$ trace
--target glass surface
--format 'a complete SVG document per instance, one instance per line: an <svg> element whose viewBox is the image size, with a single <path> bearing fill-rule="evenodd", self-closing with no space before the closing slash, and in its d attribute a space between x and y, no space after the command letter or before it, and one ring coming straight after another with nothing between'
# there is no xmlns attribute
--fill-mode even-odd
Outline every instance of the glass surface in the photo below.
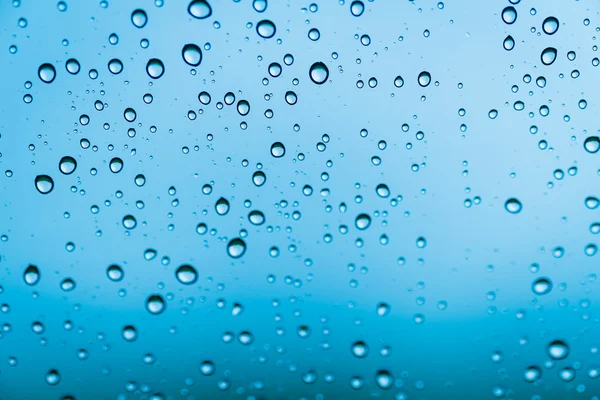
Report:
<svg viewBox="0 0 600 400"><path fill-rule="evenodd" d="M306 2L291 0L207 0L81 1L3 0L0 9L0 400L71 399L391 399L395 400L484 399L600 399L600 339L597 241L600 232L599 73L600 2L592 1L463 1L349 0Z"/></svg>

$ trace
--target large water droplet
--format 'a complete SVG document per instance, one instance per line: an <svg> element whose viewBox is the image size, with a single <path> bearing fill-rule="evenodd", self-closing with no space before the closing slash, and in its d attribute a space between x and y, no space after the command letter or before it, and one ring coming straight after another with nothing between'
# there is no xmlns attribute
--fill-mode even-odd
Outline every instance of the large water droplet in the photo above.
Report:
<svg viewBox="0 0 600 400"><path fill-rule="evenodd" d="M154 315L160 314L166 309L166 304L162 296L157 294L153 294L148 297L146 301L146 308L148 312Z"/></svg>
<svg viewBox="0 0 600 400"><path fill-rule="evenodd" d="M355 341L351 346L351 351L354 356L358 358L366 358L369 353L369 348L365 342L361 341Z"/></svg>
<svg viewBox="0 0 600 400"><path fill-rule="evenodd" d="M229 212L230 206L229 202L226 198L220 197L215 204L215 210L218 215L225 215Z"/></svg>
<svg viewBox="0 0 600 400"><path fill-rule="evenodd" d="M513 24L517 19L517 12L515 8L511 6L507 6L509 7L504 8L502 12L502 20L507 24Z"/></svg>
<svg viewBox="0 0 600 400"><path fill-rule="evenodd" d="M61 379L61 377L59 373L56 369L51 369L53 370L48 371L46 375L45 376L45 381L48 385L53 386L54 386L60 383Z"/></svg>
<svg viewBox="0 0 600 400"><path fill-rule="evenodd" d="M380 183L376 188L376 192L378 196L382 198L386 198L389 197L390 193L388 186L386 184Z"/></svg>
<svg viewBox="0 0 600 400"><path fill-rule="evenodd" d="M230 241L229 242L227 246L227 252L231 257L236 259L241 257L245 254L246 248L246 243L240 238L235 238Z"/></svg>
<svg viewBox="0 0 600 400"><path fill-rule="evenodd" d="M545 295L551 292L553 285L551 280L545 277L540 277L533 282L531 287L533 292L537 295Z"/></svg>
<svg viewBox="0 0 600 400"><path fill-rule="evenodd" d="M258 22L256 26L256 30L259 36L266 39L270 38L274 36L276 32L276 27L274 23L272 21L268 20L262 20Z"/></svg>
<svg viewBox="0 0 600 400"><path fill-rule="evenodd" d="M362 15L364 11L364 4L361 0L356 0L351 3L350 10L352 15L356 17L358 17Z"/></svg>
<svg viewBox="0 0 600 400"><path fill-rule="evenodd" d="M109 167L112 173L118 173L122 170L123 166L123 162L120 158L116 157L110 160Z"/></svg>
<svg viewBox="0 0 600 400"><path fill-rule="evenodd" d="M540 56L541 60L541 62L545 65L550 65L556 60L557 56L557 52L556 48L551 47L547 47L549 48L544 49Z"/></svg>
<svg viewBox="0 0 600 400"><path fill-rule="evenodd" d="M386 370L378 370L375 376L375 381L378 387L384 390L387 390L391 388L393 384L394 380L394 379L390 372Z"/></svg>
<svg viewBox="0 0 600 400"><path fill-rule="evenodd" d="M153 79L157 79L161 77L164 73L165 70L164 65L162 61L156 58L154 58L149 60L146 66L146 70L148 75Z"/></svg>
<svg viewBox="0 0 600 400"><path fill-rule="evenodd" d="M210 17L212 14L212 8L206 0L193 0L188 7L188 13L193 17L197 19L204 19Z"/></svg>
<svg viewBox="0 0 600 400"><path fill-rule="evenodd" d="M41 275L37 266L33 265L29 265L25 270L23 276L24 281L27 285L32 286L36 285L39 281L41 277Z"/></svg>
<svg viewBox="0 0 600 400"><path fill-rule="evenodd" d="M132 12L131 17L131 23L138 28L143 28L147 23L147 15L145 11L141 9L137 9Z"/></svg>
<svg viewBox="0 0 600 400"><path fill-rule="evenodd" d="M216 368L215 367L214 363L212 361L206 360L201 363L199 369L202 375L206 376L210 376L214 373Z"/></svg>
<svg viewBox="0 0 600 400"><path fill-rule="evenodd" d="M425 71L422 71L418 76L418 82L421 87L426 87L430 84L431 80L431 76L429 72Z"/></svg>
<svg viewBox="0 0 600 400"><path fill-rule="evenodd" d="M124 273L122 269L119 265L113 264L107 268L107 276L110 280L114 282L118 282L122 280L124 276Z"/></svg>
<svg viewBox="0 0 600 400"><path fill-rule="evenodd" d="M545 19L542 26L544 33L549 34L547 35L552 35L557 32L557 31L559 27L559 23L558 19L552 16L550 16Z"/></svg>
<svg viewBox="0 0 600 400"><path fill-rule="evenodd" d="M514 198L509 198L505 203L505 210L512 214L516 214L520 213L522 209L522 205L520 201L518 199Z"/></svg>
<svg viewBox="0 0 600 400"><path fill-rule="evenodd" d="M327 81L329 75L329 71L326 65L322 62L315 62L310 68L309 73L310 79L316 84L321 85Z"/></svg>
<svg viewBox="0 0 600 400"><path fill-rule="evenodd" d="M370 216L368 214L362 213L357 216L355 222L355 226L360 230L365 230L370 226L371 220Z"/></svg>
<svg viewBox="0 0 600 400"><path fill-rule="evenodd" d="M265 218L264 214L260 211L256 210L249 212L248 218L250 222L254 225L258 226L263 224L265 222Z"/></svg>
<svg viewBox="0 0 600 400"><path fill-rule="evenodd" d="M53 190L54 184L53 180L50 176L46 175L38 175L35 179L35 185L40 194L47 194L51 192Z"/></svg>
<svg viewBox="0 0 600 400"><path fill-rule="evenodd" d="M267 8L268 5L267 0L253 0L253 6L254 10L260 13L264 12Z"/></svg>
<svg viewBox="0 0 600 400"><path fill-rule="evenodd" d="M570 351L568 345L564 341L560 340L555 340L550 343L547 348L547 353L552 359L556 360L560 360L564 359L568 356Z"/></svg>
<svg viewBox="0 0 600 400"><path fill-rule="evenodd" d="M285 154L285 146L280 142L276 142L271 145L271 155L276 158L280 158L284 156Z"/></svg>
<svg viewBox="0 0 600 400"><path fill-rule="evenodd" d="M63 174L68 175L74 172L77 166L76 160L72 157L68 156L64 156L66 157L62 157L59 163L59 169Z"/></svg>
<svg viewBox="0 0 600 400"><path fill-rule="evenodd" d="M587 138L586 138L584 142L584 149L589 153L593 154L599 151L600 149L600 138L597 136L591 136Z"/></svg>
<svg viewBox="0 0 600 400"><path fill-rule="evenodd" d="M265 184L266 182L266 176L264 172L262 171L257 171L253 173L252 180L255 186L259 187Z"/></svg>
<svg viewBox="0 0 600 400"><path fill-rule="evenodd" d="M124 326L121 333L124 340L131 342L135 341L137 339L138 335L137 329L134 326L130 325L126 325L128 326Z"/></svg>
<svg viewBox="0 0 600 400"><path fill-rule="evenodd" d="M78 74L80 70L80 66L79 62L76 59L72 58L67 60L66 64L65 64L67 72L68 72L73 75L74 75Z"/></svg>
<svg viewBox="0 0 600 400"><path fill-rule="evenodd" d="M48 84L53 82L56 76L56 71L53 65L52 65L48 63L44 63L39 67L38 72L39 79Z"/></svg>
<svg viewBox="0 0 600 400"><path fill-rule="evenodd" d="M178 281L185 285L189 285L194 284L197 280L197 272L195 268L190 265L185 264L178 267L175 274Z"/></svg>
<svg viewBox="0 0 600 400"><path fill-rule="evenodd" d="M188 65L196 67L201 64L202 58L202 53L200 47L195 44L185 44L182 50L182 56L184 60Z"/></svg>
<svg viewBox="0 0 600 400"><path fill-rule="evenodd" d="M137 222L134 216L130 215L126 215L123 219L122 222L123 226L127 229L129 230L133 229L137 226Z"/></svg>

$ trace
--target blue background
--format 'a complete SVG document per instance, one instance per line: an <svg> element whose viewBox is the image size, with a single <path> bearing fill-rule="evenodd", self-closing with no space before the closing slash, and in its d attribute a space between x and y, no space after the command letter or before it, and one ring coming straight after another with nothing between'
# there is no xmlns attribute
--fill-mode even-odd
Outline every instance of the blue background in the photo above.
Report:
<svg viewBox="0 0 600 400"><path fill-rule="evenodd" d="M371 397L386 399L599 399L600 380L588 377L589 369L599 368L598 255L586 256L584 248L598 239L589 229L599 219L598 210L586 209L585 198L599 195L599 155L586 152L582 142L598 131L598 70L595 65L600 5L594 1L520 1L517 22L507 26L500 16L508 1L423 1L364 0L365 13L354 18L348 1L318 1L315 13L308 2L270 0L264 13L255 12L250 1L211 0L212 16L201 20L187 14L188 1L68 1L66 12L59 11L56 1L6 0L0 3L0 304L0 399L59 399L68 393L79 399L360 399ZM215 106L228 91L250 102L251 112L242 117L233 105ZM184 63L181 52L187 42L202 47L203 61L196 69ZM173 274L180 264L192 264L199 274L196 284L184 287ZM555 339L567 341L571 352L565 360L550 361L546 346ZM309 79L309 67L318 60L328 65L330 80L318 86ZM247 231L245 256L235 260L227 255L227 242ZM165 298L168 308L158 316L145 309L146 297L157 292ZM553 282L552 292L541 297L532 292L532 282L543 275ZM55 182L52 192L44 196L35 189L35 176L49 174ZM150 58L162 59L166 73L155 81L145 73ZM255 23L271 19L278 29L272 39L258 37ZM25 285L22 273L30 263L39 267L42 277L36 286ZM74 156L78 167L72 175L61 175L57 165L63 156ZM54 64L57 79L47 85L37 77L42 63ZM383 368L395 377L392 389L381 390L374 377ZM550 15L559 18L560 28L553 36L542 33L542 21ZM358 339L367 343L371 351L365 359L355 358L349 348ZM108 280L105 269L116 262L126 273L121 283ZM539 54L549 45L558 49L557 61L543 66ZM131 23L131 12L143 8L149 20L141 30ZM535 384L524 381L524 370L532 364L544 371ZM121 329L134 324L140 336L133 343L122 340ZM359 232L354 219L362 212L372 216L370 228ZM231 202L227 216L216 215L214 204L222 196ZM504 209L506 199L519 198L523 211L513 215ZM257 209L265 214L266 224L254 227L247 214ZM568 365L577 371L575 380L565 383L557 374ZM51 368L60 372L60 384L51 387L43 379ZM113 57L122 60L123 72L113 76L106 65ZM251 180L260 163L268 181L258 188ZM197 368L206 359L217 367L213 376L203 376ZM65 62L75 57L82 67L78 75L67 74ZM270 148L275 141L285 144L285 157L272 158ZM421 71L431 72L432 84L421 88L416 78ZM138 220L135 230L124 229L121 219L130 213ZM68 276L76 282L75 291L63 292L58 284ZM109 170L110 159L121 157L124 169L116 175ZM247 346L236 340L242 330L251 332L255 341ZM389 185L390 198L380 198L374 190L380 182ZM271 62L281 63L283 73L275 79L267 71ZM129 124L122 115L127 107L136 109L137 121ZM361 390L349 387L352 375L365 379ZM508 33L516 39L511 52L501 46ZM377 315L379 302L391 305L389 315ZM297 93L297 105L286 104L285 92ZM197 99L206 90L213 100L205 107ZM31 331L34 320L45 324L43 335ZM312 329L307 339L296 334L302 324ZM309 385L301 379L311 370L319 376ZM199 236L195 227L203 221L211 232ZM307 31L319 28L320 40L310 41ZM149 262L143 256L149 247L159 254ZM146 175L144 187L134 185L136 174ZM241 303L244 313L232 316L233 303ZM230 344L221 339L226 331L237 336ZM76 358L79 348L90 353L86 361ZM157 358L150 366L142 361L148 352ZM325 134L329 139L323 152L316 149ZM291 67L282 63L286 53L295 57ZM91 117L88 126L78 123L82 113ZM560 259L552 255L558 245L566 251ZM365 47L358 38L369 34L372 43ZM541 75L548 81L543 89L534 82ZM400 89L392 83L399 74L405 82ZM566 175L560 181L552 174L560 167ZM306 184L314 188L311 197L301 193ZM107 40L112 32L120 38L115 46ZM539 115L542 104L551 108L548 116ZM151 105L143 102L145 92L154 95ZM101 112L93 108L97 99L106 104ZM498 350L504 357L498 364L491 357ZM88 70L98 69L98 79L89 79ZM416 247L419 236L427 239L425 248ZM204 184L213 185L209 196L201 192ZM516 101L524 101L524 111L513 109ZM277 258L268 253L273 245L280 249ZM76 244L73 253L64 249L68 241ZM90 149L80 147L83 137L91 142Z"/></svg>

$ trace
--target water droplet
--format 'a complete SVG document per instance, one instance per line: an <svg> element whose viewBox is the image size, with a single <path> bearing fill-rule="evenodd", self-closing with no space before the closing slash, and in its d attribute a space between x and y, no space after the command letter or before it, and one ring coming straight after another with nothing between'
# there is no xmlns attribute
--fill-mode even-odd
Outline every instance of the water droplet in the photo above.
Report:
<svg viewBox="0 0 600 400"><path fill-rule="evenodd" d="M274 23L272 21L268 20L262 20L258 22L256 26L256 30L259 36L266 39L271 38L275 35L276 31L276 27Z"/></svg>
<svg viewBox="0 0 600 400"><path fill-rule="evenodd" d="M369 348L365 342L361 341L355 341L351 346L351 351L354 356L358 358L364 358L368 356L369 352Z"/></svg>
<svg viewBox="0 0 600 400"><path fill-rule="evenodd" d="M255 186L259 187L265 184L266 182L266 176L263 171L257 171L253 173L252 180Z"/></svg>
<svg viewBox="0 0 600 400"><path fill-rule="evenodd" d="M185 264L178 267L175 274L178 281L185 285L189 285L194 284L197 280L197 272L195 268L190 265Z"/></svg>
<svg viewBox="0 0 600 400"><path fill-rule="evenodd" d="M507 6L509 7L504 8L502 12L502 20L507 24L513 24L517 19L517 12L515 8L511 6Z"/></svg>
<svg viewBox="0 0 600 400"><path fill-rule="evenodd" d="M518 199L514 198L509 198L505 203L505 210L512 214L516 214L520 213L522 209L522 205L520 201Z"/></svg>
<svg viewBox="0 0 600 400"><path fill-rule="evenodd" d="M422 71L418 76L418 84L422 87L426 87L430 84L431 80L431 76L429 72L425 71Z"/></svg>
<svg viewBox="0 0 600 400"><path fill-rule="evenodd" d="M556 48L550 47L547 48L542 51L541 56L541 61L544 65L548 66L550 65L556 60L557 56L557 52Z"/></svg>
<svg viewBox="0 0 600 400"><path fill-rule="evenodd" d="M360 230L365 230L369 227L371 223L371 219L369 215L364 213L362 213L357 216L355 220L355 226Z"/></svg>
<svg viewBox="0 0 600 400"><path fill-rule="evenodd" d="M376 192L378 196L382 198L386 198L389 197L390 193L388 186L386 184L380 183L376 188Z"/></svg>
<svg viewBox="0 0 600 400"><path fill-rule="evenodd" d="M112 173L118 173L122 170L123 166L123 162L120 158L116 157L114 158L112 158L109 164L109 167Z"/></svg>
<svg viewBox="0 0 600 400"><path fill-rule="evenodd" d="M146 66L146 70L148 75L153 79L159 79L164 74L165 70L163 62L158 59L154 58L149 60Z"/></svg>
<svg viewBox="0 0 600 400"><path fill-rule="evenodd" d="M119 75L123 70L123 63L118 58L114 58L108 62L108 69L112 75Z"/></svg>
<svg viewBox="0 0 600 400"><path fill-rule="evenodd" d="M184 61L189 65L194 67L199 66L202 60L202 53L200 47L195 44L185 44L182 50L182 56Z"/></svg>
<svg viewBox="0 0 600 400"><path fill-rule="evenodd" d="M514 39L512 36L508 35L504 40L503 42L503 46L505 50L510 51L514 49L515 43Z"/></svg>
<svg viewBox="0 0 600 400"><path fill-rule="evenodd" d="M74 172L77 166L76 160L72 157L68 156L63 156L65 157L62 157L59 163L59 169L63 174L68 175Z"/></svg>
<svg viewBox="0 0 600 400"><path fill-rule="evenodd" d="M587 138L586 138L584 142L584 149L589 153L593 154L599 151L600 149L600 138L597 136L591 136Z"/></svg>
<svg viewBox="0 0 600 400"><path fill-rule="evenodd" d="M394 80L394 86L398 88L400 88L404 85L404 81L402 77L401 76L397 76Z"/></svg>
<svg viewBox="0 0 600 400"><path fill-rule="evenodd" d="M53 370L48 371L46 375L45 376L45 381L48 385L53 386L54 386L60 383L61 379L61 377L59 373L56 369L51 369Z"/></svg>
<svg viewBox="0 0 600 400"><path fill-rule="evenodd" d="M600 200L598 198L591 196L587 196L584 202L587 208L592 210L597 208L600 204Z"/></svg>
<svg viewBox="0 0 600 400"><path fill-rule="evenodd" d="M237 109L238 113L242 116L246 116L250 111L250 106L248 101L246 100L240 100L237 105Z"/></svg>
<svg viewBox="0 0 600 400"><path fill-rule="evenodd" d="M559 374L560 379L564 381L565 382L569 382L576 378L576 371L574 368L570 367L565 367L560 370L558 376Z"/></svg>
<svg viewBox="0 0 600 400"><path fill-rule="evenodd" d="M235 259L242 257L245 254L246 250L246 243L240 238L235 238L230 241L229 242L227 246L227 252L229 256Z"/></svg>
<svg viewBox="0 0 600 400"><path fill-rule="evenodd" d="M143 28L147 23L147 19L148 21L147 15L145 11L141 9L137 9L132 12L131 17L131 23L138 28Z"/></svg>
<svg viewBox="0 0 600 400"><path fill-rule="evenodd" d="M121 333L124 340L131 342L135 341L137 339L138 335L137 329L133 326L129 325L125 326L124 326Z"/></svg>
<svg viewBox="0 0 600 400"><path fill-rule="evenodd" d="M535 366L530 366L525 369L524 373L524 377L525 381L530 382L534 382L541 378L542 374L542 373L541 369Z"/></svg>
<svg viewBox="0 0 600 400"><path fill-rule="evenodd" d="M533 292L537 295L545 295L551 292L553 287L552 281L546 277L542 277L537 279L533 282L531 287Z"/></svg>
<svg viewBox="0 0 600 400"><path fill-rule="evenodd" d="M125 215L127 216L123 217L122 223L125 228L129 230L133 229L137 226L137 222L134 216L130 215Z"/></svg>
<svg viewBox="0 0 600 400"><path fill-rule="evenodd" d="M122 269L119 265L113 264L107 268L107 276L110 280L114 282L118 282L122 280L124 276L124 273Z"/></svg>
<svg viewBox="0 0 600 400"><path fill-rule="evenodd" d="M218 215L225 215L229 212L230 206L229 202L226 198L220 197L215 204L215 210Z"/></svg>
<svg viewBox="0 0 600 400"><path fill-rule="evenodd" d="M267 4L267 0L253 0L253 6L254 10L260 13L264 12L267 8L268 2Z"/></svg>
<svg viewBox="0 0 600 400"><path fill-rule="evenodd" d="M285 154L285 146L280 142L276 142L271 145L271 155L276 158L280 158L284 156Z"/></svg>
<svg viewBox="0 0 600 400"><path fill-rule="evenodd" d="M212 361L206 360L201 363L199 369L202 375L206 376L210 376L213 375L216 369L214 364Z"/></svg>
<svg viewBox="0 0 600 400"><path fill-rule="evenodd" d="M385 316L389 314L391 310L391 306L387 303L383 302L379 302L381 303L378 303L376 308L377 312L377 315L381 317Z"/></svg>
<svg viewBox="0 0 600 400"><path fill-rule="evenodd" d="M75 281L73 279L69 278L66 278L61 281L60 286L61 289L66 292L69 292L75 289L76 285Z"/></svg>
<svg viewBox="0 0 600 400"><path fill-rule="evenodd" d="M154 315L160 314L166 309L166 304L162 296L157 294L153 294L148 297L146 301L146 308L148 312Z"/></svg>
<svg viewBox="0 0 600 400"><path fill-rule="evenodd" d="M375 376L375 381L378 387L384 390L387 390L391 388L393 384L394 380L394 379L390 372L386 370L378 370Z"/></svg>
<svg viewBox="0 0 600 400"><path fill-rule="evenodd" d="M542 26L544 33L549 34L547 35L552 35L557 32L557 31L559 27L559 23L558 19L552 16L550 16L545 19Z"/></svg>
<svg viewBox="0 0 600 400"><path fill-rule="evenodd" d="M320 85L326 82L329 76L329 71L326 65L322 62L315 62L310 68L309 73L310 79L316 84Z"/></svg>
<svg viewBox="0 0 600 400"><path fill-rule="evenodd" d="M38 75L41 81L48 84L53 82L56 76L56 71L53 65L52 65L48 63L44 63L39 67L38 71Z"/></svg>
<svg viewBox="0 0 600 400"><path fill-rule="evenodd" d="M37 266L33 265L29 265L25 270L23 276L24 281L27 285L32 286L36 285L39 281L41 277L41 275Z"/></svg>
<svg viewBox="0 0 600 400"><path fill-rule="evenodd" d="M212 15L212 8L206 0L194 0L189 3L188 9L188 13L193 17L197 19L206 19Z"/></svg>
<svg viewBox="0 0 600 400"><path fill-rule="evenodd" d="M47 194L51 192L53 190L54 184L53 180L50 176L46 175L38 175L35 179L35 185L40 194Z"/></svg>
<svg viewBox="0 0 600 400"><path fill-rule="evenodd" d="M560 360L564 359L568 356L570 351L568 345L564 341L560 340L555 340L550 343L547 348L547 353L552 359L556 360Z"/></svg>
<svg viewBox="0 0 600 400"><path fill-rule="evenodd" d="M261 211L255 210L250 212L248 216L248 220L254 225L259 226L265 223L265 217L264 215Z"/></svg>
<svg viewBox="0 0 600 400"><path fill-rule="evenodd" d="M364 11L364 4L361 0L356 0L352 2L350 7L351 13L353 16L358 17L362 15Z"/></svg>
<svg viewBox="0 0 600 400"><path fill-rule="evenodd" d="M72 58L67 60L66 64L65 64L67 72L68 72L73 75L74 75L78 74L80 70L80 66L79 62L76 59Z"/></svg>

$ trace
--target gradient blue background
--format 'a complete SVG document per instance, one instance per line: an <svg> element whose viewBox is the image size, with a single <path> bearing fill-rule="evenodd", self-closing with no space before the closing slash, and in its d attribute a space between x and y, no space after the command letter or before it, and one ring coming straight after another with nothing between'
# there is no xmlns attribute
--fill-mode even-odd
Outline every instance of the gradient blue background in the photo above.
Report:
<svg viewBox="0 0 600 400"><path fill-rule="evenodd" d="M309 11L310 2L270 0L266 12L257 14L250 1L211 0L213 16L200 21L187 14L188 1L109 1L106 9L97 1L67 1L68 9L60 13L56 1L0 2L0 303L10 307L0 314L0 399L59 399L68 393L79 399L149 399L158 392L166 399L493 399L498 387L511 399L599 399L600 380L588 377L589 368L599 368L598 256L587 257L583 249L597 240L589 228L600 216L584 206L585 197L600 195L598 155L583 150L584 139L598 131L598 69L592 65L597 43L600 5L597 1L520 1L516 24L505 25L500 14L509 1L445 1L441 10L435 1L365 1L365 12L358 18L350 14L350 1L317 1L318 12ZM203 47L203 61L194 74L181 58L181 48L188 42ZM246 228L247 253L237 261L227 256L226 243ZM197 268L200 280L192 286L182 286L173 275L176 267L187 262ZM569 358L548 364L547 344L561 338L571 346ZM242 118L233 106L215 107L229 91L250 102L251 113ZM157 317L146 312L145 299L154 292L167 298L167 310ZM311 82L307 71L318 60L329 66L329 81L319 86ZM390 370L396 381L392 390L380 390L373 380L378 369ZM144 67L151 57L163 60L166 73L158 80L149 79ZM265 18L277 24L276 37L264 40L256 34L255 24ZM40 173L53 176L55 187L49 195L38 194L33 182ZM23 272L30 263L38 266L43 277L34 288L23 283ZM553 280L553 291L536 297L530 284L543 275ZM56 80L46 85L37 76L38 67L47 61L57 68ZM61 175L57 162L68 154L79 163L73 175ZM131 12L138 7L147 11L148 24L140 30L131 24ZM558 58L552 66L541 65L540 52L549 45L558 49ZM558 17L561 27L552 37L542 32L542 21L548 16ZM525 383L523 370L532 364L544 370L541 381ZM356 359L349 348L358 339L370 345L368 358ZM126 271L122 282L110 282L105 269L116 262ZM140 337L130 344L120 337L123 325L136 325ZM266 214L265 226L251 226L246 215L255 208ZM371 214L371 228L359 232L353 222L359 213ZM513 196L523 203L523 211L512 216L503 205ZM216 374L205 378L197 368L204 359L214 361ZM557 372L568 365L578 370L575 380L563 383ZM232 207L226 216L216 215L213 204L222 196ZM268 182L257 189L251 179L260 162ZM43 378L50 368L60 371L60 384L49 387ZM67 58L78 59L82 72L72 76L64 70ZM123 73L112 76L106 65L113 57L123 61ZM270 144L280 141L287 147L284 158L272 158ZM114 175L107 164L114 156L124 159L124 170ZM76 280L76 290L63 293L58 284L65 276ZM127 233L121 222L127 213L136 216L138 226ZM251 331L255 341L247 347L236 340L240 331ZM418 85L416 76L426 69L433 81L426 89ZM388 184L392 196L383 200L374 191L379 182ZM350 376L363 376L366 385L358 392L349 386ZM283 66L281 77L271 78L267 68L274 60ZM135 108L138 117L132 125L122 117L126 107ZM298 103L290 107L283 97L288 89L297 92ZM501 46L508 33L516 39L515 49L509 52ZM311 369L319 375L315 384L303 384L302 377ZM196 97L202 90L211 93L211 105L203 106ZM197 235L196 224L204 221L215 234ZM391 305L390 314L380 317L376 311L379 301ZM46 331L39 336L30 329L33 321L43 321ZM312 328L305 340L295 333L301 324ZM309 41L308 29L319 28L320 40ZM364 47L354 35L369 34L371 44ZM482 202L467 209L463 202L477 195ZM331 138L323 152L316 150L325 133ZM159 254L152 262L143 258L148 247ZM237 335L232 344L221 341L227 330ZM244 313L232 317L233 303L243 304ZM566 249L559 260L551 254L556 245ZM143 188L133 183L139 173L147 178ZM548 79L544 89L534 84L538 75ZM157 358L151 366L142 361L148 352ZM91 116L88 126L78 124L82 113ZM309 198L301 193L307 183L315 190ZM81 347L90 353L85 361L76 358ZM284 66L283 56L293 54L294 65ZM551 114L543 118L537 109L549 105ZM428 240L425 249L415 246L420 235ZM107 40L113 31L120 37L117 46ZM281 249L278 258L268 255L272 245ZM495 351L503 352L503 362L491 361ZM82 137L98 148L81 149ZM402 88L392 85L398 74L405 80ZM566 173L561 181L552 175L558 167ZM94 109L96 99L107 104L102 112ZM212 183L212 193L204 196L201 186ZM145 92L154 95L152 104L142 102ZM525 102L524 111L514 111L515 101ZM94 81L87 74L93 67L100 73ZM415 314L425 315L424 324L414 323ZM379 80L375 89L366 84L372 76ZM26 92L34 96L31 105L22 101ZM75 252L65 251L66 242L75 242ZM223 379L231 383L227 391L217 386ZM127 382L136 382L135 392L126 392ZM337 230L342 223L350 228L345 236ZM387 246L378 241L383 233L390 237ZM386 358L379 353L386 345L392 349ZM498 109L497 119L487 117L490 109ZM18 26L19 17L28 19L25 29ZM9 366L8 357L17 357L18 366ZM380 156L381 166L372 165L372 156ZM139 46L144 37L150 41L147 50ZM577 55L573 62L565 55L572 49ZM587 100L587 109L578 108L579 99ZM539 263L539 272L531 273L530 264ZM538 141L546 140L549 148L540 150ZM133 125L137 136L126 136ZM72 320L72 331L62 326ZM575 165L576 176L566 174Z"/></svg>

